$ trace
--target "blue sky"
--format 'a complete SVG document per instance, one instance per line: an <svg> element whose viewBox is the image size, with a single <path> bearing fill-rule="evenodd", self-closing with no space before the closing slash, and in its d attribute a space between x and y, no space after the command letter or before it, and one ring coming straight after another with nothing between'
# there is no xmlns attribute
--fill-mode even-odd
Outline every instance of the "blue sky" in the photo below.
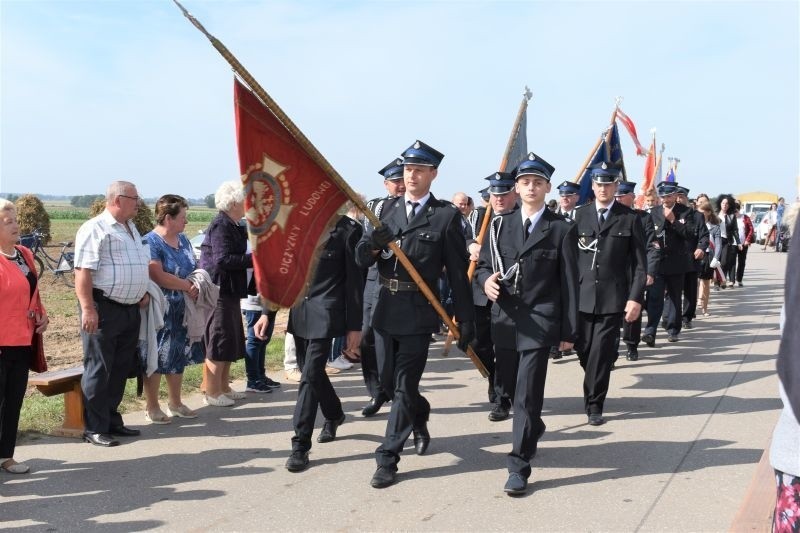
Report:
<svg viewBox="0 0 800 533"><path fill-rule="evenodd" d="M635 122L643 144L649 145L649 129L657 127L657 141L666 145L665 156L679 157L678 179L695 194L768 190L794 199L800 164L800 10L796 1L721 2L494 2L482 1L398 2L183 1L184 6L242 62L354 189L372 197L383 192L379 169L419 138L446 154L432 191L445 199L459 189L475 196L483 178L497 169L526 84L534 94L528 109L528 147L555 166L554 185L574 176L612 114L615 96L623 96L622 108ZM1 66L0 79L0 193L101 194L112 179L130 179L146 197L175 192L194 199L213 192L221 181L237 178L231 68L170 1L0 1ZM631 139L621 130L629 179L641 181L644 158L636 157Z"/></svg>

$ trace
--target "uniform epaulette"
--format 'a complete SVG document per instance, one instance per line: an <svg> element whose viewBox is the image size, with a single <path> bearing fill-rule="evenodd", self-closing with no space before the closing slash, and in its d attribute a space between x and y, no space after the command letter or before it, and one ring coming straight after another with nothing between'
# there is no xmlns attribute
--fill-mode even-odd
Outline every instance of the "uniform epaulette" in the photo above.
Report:
<svg viewBox="0 0 800 533"><path fill-rule="evenodd" d="M577 206L573 209L577 210L592 204L594 202L590 202L583 204L579 206Z"/></svg>

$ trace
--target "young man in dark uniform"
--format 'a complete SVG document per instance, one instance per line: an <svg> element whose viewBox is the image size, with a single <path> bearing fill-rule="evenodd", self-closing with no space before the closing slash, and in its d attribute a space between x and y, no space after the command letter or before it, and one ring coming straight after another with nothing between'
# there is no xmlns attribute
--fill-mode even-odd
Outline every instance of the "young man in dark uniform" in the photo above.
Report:
<svg viewBox="0 0 800 533"><path fill-rule="evenodd" d="M371 399L369 403L362 409L362 416L369 417L375 415L390 398L381 387L376 357L374 333L371 324L371 316L378 285L378 272L377 267L374 263L368 270L364 289L361 351L361 364L364 381ZM384 177L384 182L387 192L387 196L382 198L375 198L367 203L367 207L379 218L387 200L403 195L406 191L403 179L403 158L396 158L378 172ZM369 232L373 228L365 216L364 223L365 232Z"/></svg>
<svg viewBox="0 0 800 533"><path fill-rule="evenodd" d="M614 201L620 171L603 162L591 171L592 187L596 200L579 208L575 217L578 234L580 289L579 338L576 347L580 363L585 372L583 386L585 410L590 425L602 425L605 421L602 415L613 363L617 353L619 334L623 319L628 322L636 320L640 315L646 279L645 236L643 227L637 215L623 205Z"/></svg>
<svg viewBox="0 0 800 533"><path fill-rule="evenodd" d="M455 313L460 335L458 346L463 351L474 337L474 313L471 290L467 277L467 260L466 243L462 229L463 217L453 204L439 200L429 192L444 155L418 140L403 153L406 192L403 197L387 200L380 217L382 226L366 233L357 246L356 255L359 266L366 268L377 262L379 285L372 316L378 365L382 386L393 401L383 442L376 451L377 469L370 483L375 488L388 487L396 481L397 466L404 443L413 431L416 454L424 454L430 442L427 422L430 412L430 403L419 393L419 383L426 364L431 334L439 330L439 316L394 254L385 252L388 242L397 241L430 289L436 291L437 281L444 267L453 294Z"/></svg>
<svg viewBox="0 0 800 533"><path fill-rule="evenodd" d="M302 372L293 420L295 434L292 438L292 452L285 465L290 472L299 472L308 467L308 453L311 447L311 439L318 406L325 417L323 428L316 440L321 443L329 442L335 439L338 426L342 424L345 418L340 401L325 371L325 366L331 350L332 338L348 335L348 346L357 345L361 334L362 311L364 279L362 270L355 263L355 247L362 235L362 226L348 216L342 216L331 231L328 239L322 248L317 266L304 298L290 310L287 331L294 336L298 365Z"/></svg>
<svg viewBox="0 0 800 533"><path fill-rule="evenodd" d="M496 365L496 381L501 392L513 399L512 451L507 457L508 480L503 490L510 495L525 494L531 471L530 461L535 455L539 441L546 428L541 416L550 346L558 346L562 351L571 348L577 333L578 280L577 273L577 248L575 226L545 207L545 195L551 190L550 181L554 168L534 153L530 153L514 172L516 190L521 200L521 209L493 218L490 228L491 235L482 245L476 276L487 297L495 303L492 307L492 336L495 343Z"/></svg>

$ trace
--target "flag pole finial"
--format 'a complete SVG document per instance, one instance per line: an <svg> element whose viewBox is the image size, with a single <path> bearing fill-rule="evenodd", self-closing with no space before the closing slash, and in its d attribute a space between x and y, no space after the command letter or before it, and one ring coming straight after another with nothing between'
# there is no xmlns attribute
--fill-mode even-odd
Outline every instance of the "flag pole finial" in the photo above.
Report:
<svg viewBox="0 0 800 533"><path fill-rule="evenodd" d="M615 99L615 108L619 108L623 98L622 96L617 96Z"/></svg>
<svg viewBox="0 0 800 533"><path fill-rule="evenodd" d="M530 101L530 100L532 97L532 93L527 85L526 84L525 89L523 95L526 100L526 101Z"/></svg>

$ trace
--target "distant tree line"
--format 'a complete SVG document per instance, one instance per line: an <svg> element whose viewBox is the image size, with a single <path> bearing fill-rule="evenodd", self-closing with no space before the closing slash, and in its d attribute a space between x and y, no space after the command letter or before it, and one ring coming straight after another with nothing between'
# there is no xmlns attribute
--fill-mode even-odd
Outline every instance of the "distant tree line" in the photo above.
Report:
<svg viewBox="0 0 800 533"><path fill-rule="evenodd" d="M75 207L91 207L95 201L100 200L104 200L105 196L103 195L98 194L94 195L88 195L72 196L70 200L70 204Z"/></svg>

